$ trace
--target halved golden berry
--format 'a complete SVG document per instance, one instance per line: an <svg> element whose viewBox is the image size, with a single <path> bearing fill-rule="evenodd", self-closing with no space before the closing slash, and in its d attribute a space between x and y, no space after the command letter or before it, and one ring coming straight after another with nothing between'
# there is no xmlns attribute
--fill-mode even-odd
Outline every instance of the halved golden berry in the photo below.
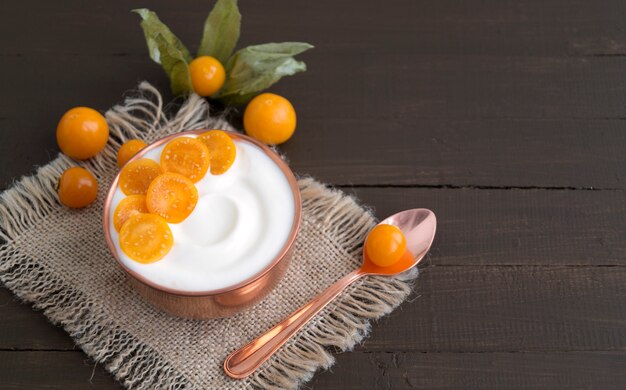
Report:
<svg viewBox="0 0 626 390"><path fill-rule="evenodd" d="M173 235L169 226L163 218L157 215L151 214L136 214L129 218L122 226L120 233L120 246L123 252L132 259L141 263L151 263L162 259L171 249L174 243Z"/></svg>
<svg viewBox="0 0 626 390"><path fill-rule="evenodd" d="M145 194L152 180L158 176L163 172L161 168L157 162L153 160L144 158L131 162L125 165L121 171L119 181L119 185L124 194L129 195L141 195Z"/></svg>
<svg viewBox="0 0 626 390"><path fill-rule="evenodd" d="M198 192L193 182L188 178L180 174L168 172L163 174L158 177L151 183L147 192L146 199L147 208L151 213L159 215L165 219L168 223L178 223L183 221L194 209L198 200Z"/></svg>
<svg viewBox="0 0 626 390"><path fill-rule="evenodd" d="M236 147L232 139L225 131L219 130L211 130L198 136L198 140L202 141L207 147L211 156L210 161L210 170L213 175L219 175L224 173L231 167L235 160L236 156Z"/></svg>
<svg viewBox="0 0 626 390"><path fill-rule="evenodd" d="M119 232L122 226L128 219L134 215L144 213L149 213L146 204L146 197L143 195L130 195L122 200L118 205L115 210L113 218L113 222L115 229Z"/></svg>
<svg viewBox="0 0 626 390"><path fill-rule="evenodd" d="M179 137L169 142L163 149L160 159L161 166L165 172L171 172L180 174L186 176L194 183L200 180L205 176L210 164L210 155L208 150L204 143L194 138L188 137Z"/></svg>

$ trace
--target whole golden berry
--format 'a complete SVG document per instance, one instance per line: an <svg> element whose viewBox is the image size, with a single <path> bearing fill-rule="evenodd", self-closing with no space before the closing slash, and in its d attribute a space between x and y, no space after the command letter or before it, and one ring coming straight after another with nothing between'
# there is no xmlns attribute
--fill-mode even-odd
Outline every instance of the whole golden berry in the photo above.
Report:
<svg viewBox="0 0 626 390"><path fill-rule="evenodd" d="M287 99L278 95L270 93L264 93L257 96L251 100L245 110L243 120L245 129L247 134L260 141L267 144L280 144L288 140L294 133L296 126L296 114L293 106Z"/></svg>
<svg viewBox="0 0 626 390"><path fill-rule="evenodd" d="M193 60L189 65L190 75L193 89L198 95L206 97L213 95L221 89L225 81L226 75L224 67L216 58L209 56L202 56Z"/></svg>
<svg viewBox="0 0 626 390"><path fill-rule="evenodd" d="M83 168L79 167L73 167L64 171L59 181L58 190L59 201L66 206L72 208L82 208L92 203L97 198L98 185L96 179L90 172Z"/></svg>
<svg viewBox="0 0 626 390"><path fill-rule="evenodd" d="M105 119L99 112L87 107L76 107L67 111L62 117L57 126L57 142L61 151L68 156L79 160L83 160L94 156L103 149L108 140L109 133L109 129Z"/></svg>
<svg viewBox="0 0 626 390"><path fill-rule="evenodd" d="M406 239L403 233L398 227L387 224L382 224L374 227L367 237L365 244L365 251L368 258L375 264L381 267L391 266L401 259L406 250Z"/></svg>
<svg viewBox="0 0 626 390"><path fill-rule="evenodd" d="M120 168L132 157L140 150L148 145L144 142L135 138L134 140L130 140L126 142L119 148L117 156L117 164Z"/></svg>

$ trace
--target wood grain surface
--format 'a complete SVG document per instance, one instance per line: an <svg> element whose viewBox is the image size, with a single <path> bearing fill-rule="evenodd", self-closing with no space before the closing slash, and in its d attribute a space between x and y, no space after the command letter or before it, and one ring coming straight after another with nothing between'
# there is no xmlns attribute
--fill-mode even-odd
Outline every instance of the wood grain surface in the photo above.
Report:
<svg viewBox="0 0 626 390"><path fill-rule="evenodd" d="M427 207L436 212L440 228L432 250L423 267L412 298L395 312L373 325L371 337L353 351L337 355L337 366L316 376L306 387L325 389L625 389L626 377L626 3L614 0L484 1L334 1L296 2L284 0L240 1L243 23L241 45L273 41L296 40L311 42L317 48L302 55L310 70L282 81L271 90L290 98L298 113L298 129L294 138L281 147L297 174L310 175L352 194L382 217L406 208ZM60 115L71 106L88 105L105 111L141 80L149 80L170 98L163 72L148 59L137 16L129 13L130 7L151 7L194 50L211 1L84 2L76 0L57 2L25 0L0 3L0 189L57 155L54 130ZM114 389L122 387L100 366L89 360L64 332L4 289L0 289L0 388ZM241 125L241 108L230 115L234 124Z"/></svg>

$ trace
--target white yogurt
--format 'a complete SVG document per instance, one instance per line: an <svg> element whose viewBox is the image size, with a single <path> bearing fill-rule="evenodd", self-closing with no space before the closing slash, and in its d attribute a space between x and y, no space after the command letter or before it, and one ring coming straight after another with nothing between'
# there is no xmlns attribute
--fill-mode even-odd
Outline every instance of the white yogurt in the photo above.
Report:
<svg viewBox="0 0 626 390"><path fill-rule="evenodd" d="M204 178L195 184L199 195L198 203L187 219L177 224L169 224L174 237L174 244L170 252L161 260L145 265L131 259L120 249L119 236L113 225L113 214L118 204L125 196L118 187L111 202L109 230L119 258L129 268L152 282L164 287L189 292L208 291L232 286L252 277L266 267L279 253L284 246L291 231L295 210L293 195L288 180L275 162L256 146L243 140L234 140L237 150L235 162L227 172L221 175L212 175L209 171ZM144 157L158 161L164 145L147 153Z"/></svg>

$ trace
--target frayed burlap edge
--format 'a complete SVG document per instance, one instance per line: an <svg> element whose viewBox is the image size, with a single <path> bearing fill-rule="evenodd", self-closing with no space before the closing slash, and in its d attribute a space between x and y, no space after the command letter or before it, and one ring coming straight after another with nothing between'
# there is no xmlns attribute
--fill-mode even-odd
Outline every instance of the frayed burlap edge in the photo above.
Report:
<svg viewBox="0 0 626 390"><path fill-rule="evenodd" d="M222 117L214 118L209 115L209 106L206 100L193 94L182 104L173 118L166 117L161 96L157 90L146 82L142 82L137 91L126 98L123 104L113 107L105 115L110 128L110 139L106 148L96 157L88 161L77 163L62 155L38 170L35 175L23 178L11 188L0 195L0 238L6 242L0 248L0 280L19 297L43 312L53 323L61 325L87 354L100 363L128 388L139 389L168 388L198 388L153 350L122 329L111 319L103 315L98 303L91 300L32 259L20 253L15 245L21 235L59 206L56 194L56 184L61 173L69 166L81 165L88 169L98 178L116 169L115 158L119 146L128 139L139 138L149 141L184 130L203 128L232 128ZM335 360L327 347L345 351L351 349L368 334L371 320L388 314L408 296L411 290L409 280L417 276L415 271L400 278L367 278L360 281L320 314L290 341L254 375L240 382L241 385L265 388L294 388L310 379L317 369L330 367ZM351 255L358 256L364 237L375 222L371 213L365 211L350 197L339 191L331 189L310 178L301 178L299 182L304 206L313 210L319 224L332 227L331 236L335 238L335 242Z"/></svg>

